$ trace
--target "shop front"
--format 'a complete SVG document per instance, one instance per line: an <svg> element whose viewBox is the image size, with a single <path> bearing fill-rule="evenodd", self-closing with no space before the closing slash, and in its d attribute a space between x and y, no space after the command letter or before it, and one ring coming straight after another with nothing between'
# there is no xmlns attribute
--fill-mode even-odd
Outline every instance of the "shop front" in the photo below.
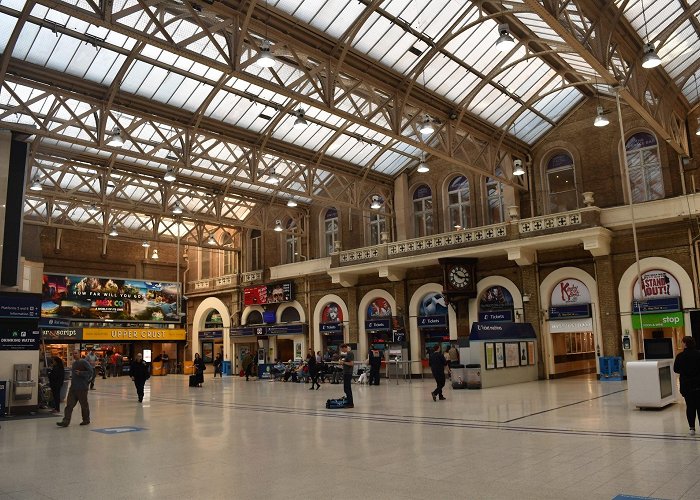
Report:
<svg viewBox="0 0 700 500"><path fill-rule="evenodd" d="M253 325L251 326L246 326L231 328L230 333L230 337L233 345L234 359L232 373L236 376L243 368L243 360L249 353L257 359L258 364L265 364L272 354L269 350L269 340L263 325ZM255 316L251 319L255 322Z"/></svg>
<svg viewBox="0 0 700 500"><path fill-rule="evenodd" d="M681 341L685 333L685 325L680 286L678 281L674 275L667 271L659 269L654 269L642 273L642 286L637 279L635 283L632 307L632 327L637 337L642 343L644 359L672 359L678 351L684 349Z"/></svg>
<svg viewBox="0 0 700 500"><path fill-rule="evenodd" d="M316 350L320 350L323 354L328 353L331 357L334 353L339 352L339 347L345 342L344 327L344 319L343 312L340 305L335 302L329 302L323 307L318 328L321 335L321 344Z"/></svg>
<svg viewBox="0 0 700 500"><path fill-rule="evenodd" d="M450 334L448 322L448 308L443 294L439 292L429 292L421 298L418 312L417 325L419 330L421 359L421 363L424 369L428 367L428 361L430 354L438 344L442 353L450 347Z"/></svg>
<svg viewBox="0 0 700 500"><path fill-rule="evenodd" d="M591 295L589 289L582 281L572 278L567 278L556 283L550 295L550 305L548 313L548 329L551 341L553 363L550 375L555 378L596 372L596 345L593 325Z"/></svg>

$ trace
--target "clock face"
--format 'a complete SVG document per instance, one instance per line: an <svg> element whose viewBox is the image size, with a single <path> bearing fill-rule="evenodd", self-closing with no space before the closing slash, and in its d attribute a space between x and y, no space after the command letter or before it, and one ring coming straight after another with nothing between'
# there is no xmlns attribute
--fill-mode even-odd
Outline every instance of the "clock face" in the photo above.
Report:
<svg viewBox="0 0 700 500"><path fill-rule="evenodd" d="M466 266L456 265L449 268L447 278L450 286L454 289L463 289L467 287L471 284L471 275L470 271Z"/></svg>

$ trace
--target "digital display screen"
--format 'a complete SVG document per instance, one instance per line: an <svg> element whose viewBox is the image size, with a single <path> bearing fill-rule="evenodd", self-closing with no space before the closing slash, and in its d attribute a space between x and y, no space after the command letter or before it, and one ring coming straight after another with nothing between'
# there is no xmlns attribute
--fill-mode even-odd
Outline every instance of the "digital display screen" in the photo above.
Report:
<svg viewBox="0 0 700 500"><path fill-rule="evenodd" d="M644 339L645 359L673 359L673 348L671 339Z"/></svg>
<svg viewBox="0 0 700 500"><path fill-rule="evenodd" d="M672 384L673 382L670 365L668 366L659 368L660 395L662 399L669 397L673 394Z"/></svg>

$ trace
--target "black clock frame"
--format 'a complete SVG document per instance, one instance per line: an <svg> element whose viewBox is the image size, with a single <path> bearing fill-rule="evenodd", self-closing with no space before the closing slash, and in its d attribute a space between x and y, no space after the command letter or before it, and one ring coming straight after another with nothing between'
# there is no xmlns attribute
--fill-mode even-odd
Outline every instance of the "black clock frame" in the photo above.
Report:
<svg viewBox="0 0 700 500"><path fill-rule="evenodd" d="M451 302L472 298L476 298L476 273L477 259L473 258L440 258L439 262L443 269L443 295ZM467 286L459 288L453 287L450 283L449 276L450 270L457 266L464 267L470 272L471 279Z"/></svg>

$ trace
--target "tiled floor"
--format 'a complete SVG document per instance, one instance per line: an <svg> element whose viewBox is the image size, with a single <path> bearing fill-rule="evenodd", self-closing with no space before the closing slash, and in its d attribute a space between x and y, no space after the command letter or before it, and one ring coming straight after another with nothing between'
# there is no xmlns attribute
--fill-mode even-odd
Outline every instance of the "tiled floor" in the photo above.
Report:
<svg viewBox="0 0 700 500"><path fill-rule="evenodd" d="M139 405L129 378L98 380L98 389L90 394L92 425L79 427L79 408L69 429L56 428L53 419L4 420L0 432L0 500L20 498L91 499L129 498L216 499L349 499L400 498L441 499L611 499L617 494L690 499L700 499L700 439L688 438L682 403L660 411L641 412L628 406L625 383L579 378L522 384L479 391L446 391L447 401L435 403L430 397L431 381L384 382L378 387L354 386L356 408L348 410L325 410L325 399L341 395L341 385L325 385L313 393L304 384L208 378L203 388L188 388L186 376L151 378L144 403ZM94 430L123 426L145 427L145 431L103 435Z"/></svg>

